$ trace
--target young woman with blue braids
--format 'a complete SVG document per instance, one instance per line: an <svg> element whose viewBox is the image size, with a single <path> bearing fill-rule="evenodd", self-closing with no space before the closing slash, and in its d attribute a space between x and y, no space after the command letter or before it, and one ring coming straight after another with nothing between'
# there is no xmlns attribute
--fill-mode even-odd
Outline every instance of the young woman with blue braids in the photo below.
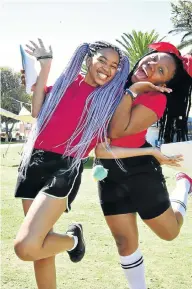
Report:
<svg viewBox="0 0 192 289"><path fill-rule="evenodd" d="M64 251L68 252L71 261L78 262L83 258L85 251L82 226L78 224L72 224L64 235L53 232L52 228L63 212L69 211L72 202L76 196L80 185L83 168L82 159L86 158L91 150L95 147L98 142L105 139L107 135L107 126L124 92L124 88L129 68L128 60L117 47L105 42L86 43L78 47L68 65L61 75L56 81L52 88L45 89L52 61L52 52L51 47L47 50L40 38L39 43L31 42L26 51L39 61L41 68L34 91L32 102L32 116L37 117L36 122L24 150L19 170L19 174L16 188L15 197L22 198L24 212L26 216L16 237L15 244L15 251L19 258L26 261L34 261L35 274L38 288L56 289L55 255ZM84 78L80 73L84 59L89 70Z"/></svg>
<svg viewBox="0 0 192 289"><path fill-rule="evenodd" d="M112 151L106 150L102 143L96 147L96 164L102 165L108 172L107 177L99 182L99 194L101 206L107 223L116 242L120 258L121 265L124 272L130 289L147 289L144 271L144 262L142 254L139 248L139 236L137 224L137 217L135 213L139 214L141 218L156 235L165 240L173 240L179 235L186 212L188 197L192 192L192 179L184 173L177 173L176 178L176 187L170 199L160 164L162 157L161 153L158 157L149 156L145 149L150 146L146 141L147 130L154 122L159 122L160 128L159 139L167 143L172 142L176 136L176 141L187 141L187 121L191 103L192 79L192 55L181 56L180 52L170 43L161 42L150 45L153 50L139 61L130 73L126 84L127 94L123 97L110 122L109 130L110 144ZM143 89L149 82L158 86L167 87L171 89L170 93L149 92L149 88ZM137 148L142 148L144 156L130 157L130 151L135 152ZM124 170L119 167L114 156L120 160Z"/></svg>

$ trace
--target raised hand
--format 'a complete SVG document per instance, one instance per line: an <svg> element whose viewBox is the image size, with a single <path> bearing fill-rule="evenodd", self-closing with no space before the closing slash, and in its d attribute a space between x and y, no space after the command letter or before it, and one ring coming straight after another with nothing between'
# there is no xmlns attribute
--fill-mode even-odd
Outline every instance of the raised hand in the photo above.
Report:
<svg viewBox="0 0 192 289"><path fill-rule="evenodd" d="M41 63L45 63L46 61L50 61L53 57L52 49L50 45L49 48L50 49L46 49L42 40L40 39L38 39L38 43L39 42L37 45L34 41L30 41L31 45L26 44L26 47L29 49L24 50L30 55L36 57L36 59L40 61Z"/></svg>

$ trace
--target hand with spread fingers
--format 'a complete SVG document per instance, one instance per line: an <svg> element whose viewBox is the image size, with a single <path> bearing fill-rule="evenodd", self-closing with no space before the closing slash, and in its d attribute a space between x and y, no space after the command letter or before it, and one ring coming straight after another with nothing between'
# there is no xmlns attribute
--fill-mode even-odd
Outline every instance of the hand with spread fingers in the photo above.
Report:
<svg viewBox="0 0 192 289"><path fill-rule="evenodd" d="M148 81L144 82L138 82L131 85L130 88L131 91L137 94L146 93L144 92L158 91L162 93L168 93L172 92L172 89L168 88L165 86L159 86L154 84L150 82L146 82Z"/></svg>
<svg viewBox="0 0 192 289"><path fill-rule="evenodd" d="M37 60L40 61L41 64L43 64L48 61L49 63L53 56L52 49L50 45L49 48L50 49L46 49L42 40L40 39L38 39L38 43L39 42L37 45L34 41L30 41L31 45L26 44L26 47L29 49L24 50L30 55L36 57Z"/></svg>
<svg viewBox="0 0 192 289"><path fill-rule="evenodd" d="M183 156L181 155L177 155L171 156L169 157L164 155L159 149L155 149L153 155L159 162L162 165L166 165L171 166L180 167L180 162L183 161Z"/></svg>

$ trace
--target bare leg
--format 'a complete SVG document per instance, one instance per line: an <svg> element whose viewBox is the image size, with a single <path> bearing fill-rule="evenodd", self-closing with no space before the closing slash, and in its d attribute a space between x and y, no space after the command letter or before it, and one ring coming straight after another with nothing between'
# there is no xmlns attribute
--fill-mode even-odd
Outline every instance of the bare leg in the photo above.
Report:
<svg viewBox="0 0 192 289"><path fill-rule="evenodd" d="M120 257L121 266L126 278L130 289L147 289L145 278L144 266L143 259L142 255L138 247L138 231L136 219L136 214L124 214L120 215L107 216L105 217L108 225L115 239Z"/></svg>
<svg viewBox="0 0 192 289"><path fill-rule="evenodd" d="M188 195L191 190L191 182L192 180L186 175L182 173L179 173L176 178L177 182L176 183L176 187L171 196L171 202L172 206L169 209L159 216L155 218L148 220L144 220L145 223L161 238L165 240L172 240L176 238L180 232L183 222L183 217L185 216L187 204Z"/></svg>
<svg viewBox="0 0 192 289"><path fill-rule="evenodd" d="M147 220L143 220L153 231L154 233L162 239L169 241L173 240L174 239L179 235L180 229L183 223L183 219L182 215L178 212L174 212L171 206L168 210L159 216L155 218Z"/></svg>
<svg viewBox="0 0 192 289"><path fill-rule="evenodd" d="M54 256L47 258L36 261L34 261L34 267L36 280L38 288L39 289L56 289L56 273L55 260L55 256ZM34 200L22 200L24 213L26 215L33 201Z"/></svg>
<svg viewBox="0 0 192 289"><path fill-rule="evenodd" d="M19 258L26 261L34 261L54 256L59 253L68 250L72 249L74 245L74 237L62 234L58 234L50 231L54 225L66 208L66 199L60 199L51 197L46 195L42 193L39 193L31 205L18 233L15 242L15 251Z"/></svg>
<svg viewBox="0 0 192 289"><path fill-rule="evenodd" d="M117 247L118 249L119 255L124 256L130 255L131 254L137 250L138 246L138 230L137 226L136 215L134 214L123 214L119 215L105 216L106 221L116 242Z"/></svg>

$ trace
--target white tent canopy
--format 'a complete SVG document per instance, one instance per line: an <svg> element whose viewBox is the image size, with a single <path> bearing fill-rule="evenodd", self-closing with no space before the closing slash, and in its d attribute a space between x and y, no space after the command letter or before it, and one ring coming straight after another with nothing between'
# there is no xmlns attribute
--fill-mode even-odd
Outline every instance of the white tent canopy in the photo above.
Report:
<svg viewBox="0 0 192 289"><path fill-rule="evenodd" d="M0 114L3 116L15 119L16 120L21 121L25 123L34 123L35 119L32 117L30 112L24 107L23 106L19 114L17 115L4 109L0 108Z"/></svg>

